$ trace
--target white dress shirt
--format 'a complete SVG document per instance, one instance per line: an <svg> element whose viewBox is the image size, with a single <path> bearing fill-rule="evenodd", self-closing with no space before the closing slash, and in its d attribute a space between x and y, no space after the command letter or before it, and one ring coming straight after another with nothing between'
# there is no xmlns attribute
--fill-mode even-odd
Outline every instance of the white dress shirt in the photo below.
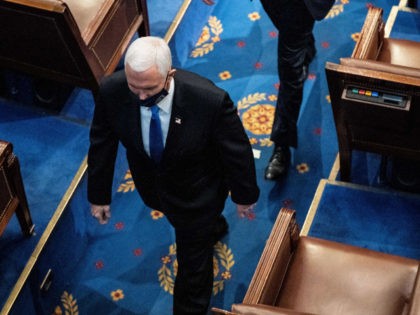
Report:
<svg viewBox="0 0 420 315"><path fill-rule="evenodd" d="M171 79L169 88L168 95L160 101L157 105L159 108L159 115L162 129L163 143L165 147L170 121L172 105L173 101L175 81ZM150 107L140 106L141 114L141 125L142 137L144 148L148 155L150 156L149 138L150 122L151 117L152 113Z"/></svg>

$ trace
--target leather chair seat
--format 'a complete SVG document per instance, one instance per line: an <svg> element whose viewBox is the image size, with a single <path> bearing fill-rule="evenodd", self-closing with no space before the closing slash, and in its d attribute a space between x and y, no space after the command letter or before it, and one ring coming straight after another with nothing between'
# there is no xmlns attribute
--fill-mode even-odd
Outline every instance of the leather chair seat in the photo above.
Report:
<svg viewBox="0 0 420 315"><path fill-rule="evenodd" d="M278 298L275 304L280 307L318 314L354 314L387 315L406 314L419 266L418 261L390 255L352 246L319 239L301 236L284 281Z"/></svg>

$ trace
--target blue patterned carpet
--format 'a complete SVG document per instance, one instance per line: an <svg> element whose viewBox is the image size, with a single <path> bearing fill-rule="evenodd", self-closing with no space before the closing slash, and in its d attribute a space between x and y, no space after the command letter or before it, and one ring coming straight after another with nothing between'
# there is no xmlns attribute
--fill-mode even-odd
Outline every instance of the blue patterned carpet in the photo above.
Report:
<svg viewBox="0 0 420 315"><path fill-rule="evenodd" d="M318 56L311 66L309 78L305 86L304 104L299 123L300 141L298 150L293 152L293 166L285 181L276 183L264 180L262 174L272 150L269 135L279 82L276 71L276 55L277 33L258 2L223 1L218 3L208 17L199 40L194 43L187 56L178 43L192 43L187 28L181 25L171 46L175 54L176 65L199 73L206 76L228 91L236 104L256 154L258 179L262 192L255 213L247 219L239 219L230 200L226 203L225 214L230 225L230 233L216 246L213 295L212 305L228 309L232 303L241 301L251 278L266 239L280 207L287 206L296 209L299 224L303 223L320 179L328 176L337 152L335 132L324 76L323 66L326 60L337 60L339 56L350 55L354 45L353 38L361 28L369 4L362 2L338 2L328 18L316 26ZM123 181L114 201L114 214L110 225L96 228L95 239L89 245L89 254L81 261L77 283L67 288L78 301L80 313L85 314L100 310L109 314L171 314L173 282L176 271L176 260L173 234L165 218L152 209L145 208L132 188L130 175ZM194 10L185 15L186 23L196 15Z"/></svg>
<svg viewBox="0 0 420 315"><path fill-rule="evenodd" d="M350 55L370 5L383 7L385 20L396 1L380 0L371 2L338 0L326 19L316 24L315 33L318 54L310 67L299 124L299 148L293 151L292 166L286 180L279 182L264 181L263 172L273 149L269 137L279 83L276 70L277 33L258 1L229 0L219 2L213 7L207 7L199 1L193 1L171 42L175 65L204 75L229 92L236 105L254 150L259 185L262 192L254 213L245 219L238 218L231 200L227 201L224 213L230 225L230 232L216 247L212 306L229 309L231 304L242 300L279 209L284 206L296 209L298 223L302 226L320 180L328 177L337 153L336 135L324 72L325 61L338 61L339 57ZM132 179L122 158L119 167L124 175L116 179L116 191L112 205L113 215L108 225L100 226L89 215L84 190L84 181L53 236L40 260L38 278L47 269L53 257L58 261L54 266L59 272L46 296L41 296L26 309L25 314L62 314L69 309L75 314L145 314L154 315L171 314L173 285L177 267L173 232L165 218L157 211L145 207L134 188ZM66 107L67 113L90 116L89 97L82 92L73 95L74 105ZM80 151L81 157L86 153L86 128L83 127ZM372 238L378 231L374 230L366 238ZM30 303L22 297L22 304ZM15 314L24 314L17 309ZM162 35L164 28L157 32Z"/></svg>

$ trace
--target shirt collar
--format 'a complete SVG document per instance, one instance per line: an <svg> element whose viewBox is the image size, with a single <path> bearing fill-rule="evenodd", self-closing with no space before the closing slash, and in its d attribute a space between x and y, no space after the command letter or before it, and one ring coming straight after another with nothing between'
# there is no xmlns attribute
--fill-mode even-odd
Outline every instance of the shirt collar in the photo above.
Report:
<svg viewBox="0 0 420 315"><path fill-rule="evenodd" d="M175 80L172 78L170 81L170 87L169 85L168 95L164 98L157 104L160 109L166 113L170 113L171 111L173 101L174 93Z"/></svg>

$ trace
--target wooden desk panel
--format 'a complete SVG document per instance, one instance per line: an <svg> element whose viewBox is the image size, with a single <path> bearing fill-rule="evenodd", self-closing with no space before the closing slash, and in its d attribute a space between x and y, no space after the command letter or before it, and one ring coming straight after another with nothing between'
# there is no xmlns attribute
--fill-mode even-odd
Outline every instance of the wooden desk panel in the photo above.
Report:
<svg viewBox="0 0 420 315"><path fill-rule="evenodd" d="M34 227L29 210L21 175L19 162L16 156L12 153L13 148L11 143L0 140L0 235L3 233L7 226L7 225L14 213L16 213L17 217L23 233L27 236L33 235Z"/></svg>
<svg viewBox="0 0 420 315"><path fill-rule="evenodd" d="M327 62L326 71L335 123L338 137L340 164L340 180L350 182L351 170L352 150L359 150L411 160L420 160L420 78L412 78L371 70L359 69ZM390 106L379 105L372 102L346 98L344 94L349 86L355 86L366 91L379 91L386 92L392 95L401 95L410 101L404 109L396 105Z"/></svg>
<svg viewBox="0 0 420 315"><path fill-rule="evenodd" d="M0 67L16 70L41 78L89 89L95 92L98 88L101 79L115 70L130 41L136 33L140 36L149 35L148 15L147 11L146 0L106 0L97 14L85 23L77 24L77 8L73 13L65 1L53 0L2 0L0 4ZM80 30L81 25L85 25L86 29Z"/></svg>

